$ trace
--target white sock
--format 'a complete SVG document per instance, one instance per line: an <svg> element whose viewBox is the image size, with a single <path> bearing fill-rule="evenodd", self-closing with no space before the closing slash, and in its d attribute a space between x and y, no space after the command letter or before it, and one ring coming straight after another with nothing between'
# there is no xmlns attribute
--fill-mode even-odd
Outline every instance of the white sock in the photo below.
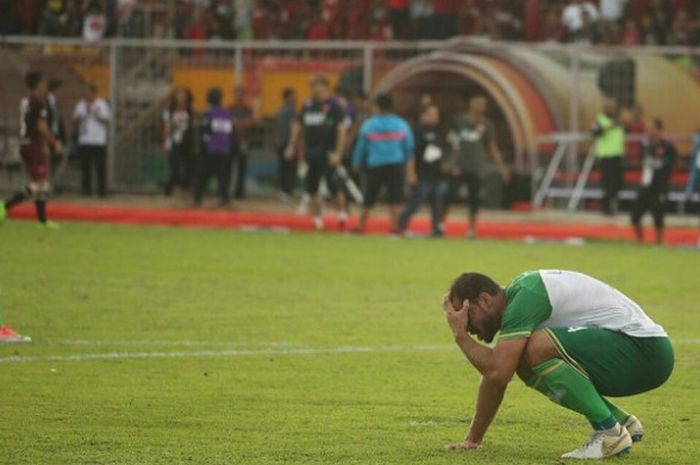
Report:
<svg viewBox="0 0 700 465"><path fill-rule="evenodd" d="M617 422L614 426L608 429L603 430L603 431L606 435L613 436L619 436L622 432L622 426L618 423Z"/></svg>
<svg viewBox="0 0 700 465"><path fill-rule="evenodd" d="M314 226L318 229L322 229L324 226L324 222L322 217L320 216L314 216L313 220L314 224Z"/></svg>

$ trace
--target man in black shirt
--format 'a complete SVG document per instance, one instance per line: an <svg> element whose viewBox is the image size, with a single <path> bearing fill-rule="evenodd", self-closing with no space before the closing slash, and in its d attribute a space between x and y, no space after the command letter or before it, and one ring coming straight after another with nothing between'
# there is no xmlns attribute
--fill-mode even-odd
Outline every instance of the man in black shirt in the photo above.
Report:
<svg viewBox="0 0 700 465"><path fill-rule="evenodd" d="M644 235L641 220L646 211L651 211L656 231L656 242L660 245L663 241L663 234L666 196L668 189L668 183L674 162L677 156L677 152L671 142L663 138L664 125L660 119L655 119L651 122L648 134L648 140L643 147L643 168L641 184L631 214L631 219L638 242L643 243Z"/></svg>
<svg viewBox="0 0 700 465"><path fill-rule="evenodd" d="M416 130L416 156L409 161L407 175L408 183L411 187L411 193L408 201L400 216L399 223L399 229L405 232L410 222L411 218L425 200L429 200L432 216L432 237L440 237L444 234L441 216L446 186L444 179L443 166L444 159L443 154L444 138L440 132L440 112L429 94L424 94L421 100L421 112Z"/></svg>
<svg viewBox="0 0 700 465"><path fill-rule="evenodd" d="M305 102L297 119L293 126L290 140L284 155L289 159L293 157L302 132L304 136L303 140L305 160L308 166L306 178L306 191L312 198L311 208L314 224L317 230L324 230L324 224L321 214L320 199L318 195L321 178L325 179L327 187L335 198L340 228L344 229L347 222L347 214L345 198L336 170L340 163L345 144L347 127L344 111L336 100L331 97L329 82L325 76L319 75L312 78L311 85L312 98Z"/></svg>

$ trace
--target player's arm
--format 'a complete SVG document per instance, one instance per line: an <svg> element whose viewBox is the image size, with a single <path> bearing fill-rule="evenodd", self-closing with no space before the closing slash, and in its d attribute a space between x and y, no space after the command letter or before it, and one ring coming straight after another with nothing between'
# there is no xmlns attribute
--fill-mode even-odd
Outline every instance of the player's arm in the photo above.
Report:
<svg viewBox="0 0 700 465"><path fill-rule="evenodd" d="M488 145L490 154L492 158L498 167L502 180L507 183L510 179L510 171L506 165L503 160L502 154L498 145L493 137L491 137Z"/></svg>
<svg viewBox="0 0 700 465"><path fill-rule="evenodd" d="M61 146L60 142L54 135L49 127L47 119L44 117L42 117L37 120L37 128L43 139L52 149L55 152L61 152Z"/></svg>
<svg viewBox="0 0 700 465"><path fill-rule="evenodd" d="M336 146L334 151L330 157L330 164L336 166L340 164L344 148L345 148L347 132L348 128L344 120L341 120L337 125L336 129L337 133L336 138Z"/></svg>
<svg viewBox="0 0 700 465"><path fill-rule="evenodd" d="M302 130L302 125L298 120L293 122L291 129L290 139L287 146L285 150L285 157L290 160L294 155L294 153L298 144Z"/></svg>
<svg viewBox="0 0 700 465"><path fill-rule="evenodd" d="M476 409L469 431L463 443L452 445L447 447L470 449L479 448L482 440L488 428L497 412L508 384L514 375L525 350L528 339L524 338L511 339L499 341L493 349L480 345L470 337L467 331L468 323L468 315L467 310L469 302L465 301L461 309L455 310L447 296L443 304L449 324L452 330L457 344L470 362L482 375L478 393Z"/></svg>

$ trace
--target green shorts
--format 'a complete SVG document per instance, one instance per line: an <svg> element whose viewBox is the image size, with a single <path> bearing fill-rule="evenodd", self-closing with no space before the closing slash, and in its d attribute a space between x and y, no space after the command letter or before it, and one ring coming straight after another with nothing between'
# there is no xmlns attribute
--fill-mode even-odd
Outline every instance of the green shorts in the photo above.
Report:
<svg viewBox="0 0 700 465"><path fill-rule="evenodd" d="M601 395L616 397L630 396L651 390L660 386L669 378L674 366L674 352L668 337L633 337L623 333L600 328L549 328L544 330L554 344L561 357L580 372L589 378Z"/></svg>

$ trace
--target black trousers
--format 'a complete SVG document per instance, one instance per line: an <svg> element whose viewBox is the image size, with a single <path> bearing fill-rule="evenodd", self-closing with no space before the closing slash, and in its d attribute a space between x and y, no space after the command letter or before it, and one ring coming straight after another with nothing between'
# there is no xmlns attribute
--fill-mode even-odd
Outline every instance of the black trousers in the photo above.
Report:
<svg viewBox="0 0 700 465"><path fill-rule="evenodd" d="M80 145L78 148L79 157L81 161L82 181L82 191L84 195L92 195L92 172L94 167L97 177L97 187L99 196L105 196L107 192L106 177L106 171L107 155L106 146L100 145Z"/></svg>
<svg viewBox="0 0 700 465"><path fill-rule="evenodd" d="M192 156L189 148L189 144L182 143L173 145L168 155L169 159L170 177L166 185L165 192L169 195L175 187L185 189L189 187L191 183L192 173Z"/></svg>
<svg viewBox="0 0 700 465"><path fill-rule="evenodd" d="M284 156L285 151L285 147L277 149L278 167L278 181L280 190L288 195L292 195L296 185L297 175L297 161L295 157L288 159Z"/></svg>
<svg viewBox="0 0 700 465"><path fill-rule="evenodd" d="M651 212L654 222L655 227L661 230L664 226L666 199L666 195L648 187L642 187L639 190L631 211L631 220L634 225L639 225L643 216L647 211Z"/></svg>
<svg viewBox="0 0 700 465"><path fill-rule="evenodd" d="M244 199L246 195L245 186L246 179L247 175L247 163L248 157L247 153L239 152L234 155L235 162L236 168L236 178L234 188L235 192L234 193L235 198L240 199Z"/></svg>
<svg viewBox="0 0 700 465"><path fill-rule="evenodd" d="M445 200L445 206L449 207L458 200L459 189L463 183L466 183L468 191L468 204L470 215L474 215L479 211L480 207L481 178L480 174L473 172L464 172L457 176L449 176L448 181L447 194Z"/></svg>
<svg viewBox="0 0 700 465"><path fill-rule="evenodd" d="M606 213L612 213L612 204L617 198L623 184L623 163L622 156L603 158L599 159L599 165L601 173L601 182L604 193L601 205L602 211Z"/></svg>
<svg viewBox="0 0 700 465"><path fill-rule="evenodd" d="M203 153L200 161L199 174L194 194L194 198L196 205L202 202L203 196L211 178L215 177L217 181L219 193L219 197L222 204L228 203L229 199L229 187L231 176L231 155Z"/></svg>

